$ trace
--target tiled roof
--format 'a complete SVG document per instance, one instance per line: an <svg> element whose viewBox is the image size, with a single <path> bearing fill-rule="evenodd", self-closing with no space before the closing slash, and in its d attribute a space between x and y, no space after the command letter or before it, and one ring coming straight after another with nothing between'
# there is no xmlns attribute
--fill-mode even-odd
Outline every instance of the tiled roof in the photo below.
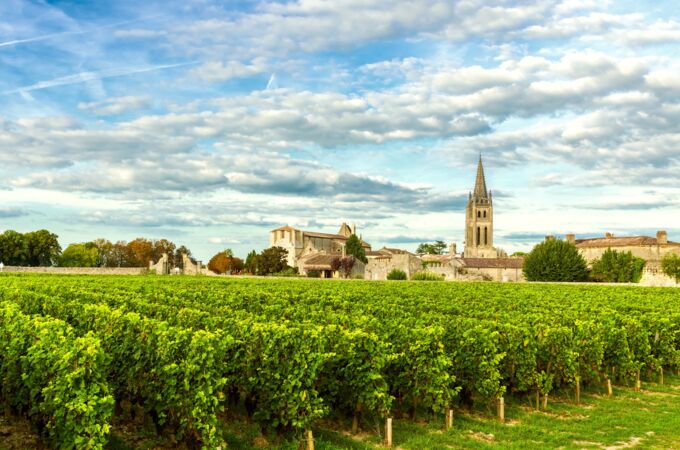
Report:
<svg viewBox="0 0 680 450"><path fill-rule="evenodd" d="M657 239L653 237L643 236L621 237L613 237L586 239L577 239L575 242L577 248L602 248L626 246L643 246L658 245ZM668 244L675 245L680 245L677 243L669 241Z"/></svg>
<svg viewBox="0 0 680 450"><path fill-rule="evenodd" d="M304 268L308 270L331 270L331 262L335 259L339 259L341 255L322 254L318 254L307 259L304 263Z"/></svg>
<svg viewBox="0 0 680 450"><path fill-rule="evenodd" d="M296 229L290 226L285 226L281 227L270 231L295 231Z"/></svg>
<svg viewBox="0 0 680 450"><path fill-rule="evenodd" d="M345 240L349 239L347 237L342 235L336 234L323 233L307 231L303 231L304 235L312 237L325 238L332 239Z"/></svg>
<svg viewBox="0 0 680 450"><path fill-rule="evenodd" d="M500 268L521 269L523 266L524 258L463 258L463 261L468 268Z"/></svg>

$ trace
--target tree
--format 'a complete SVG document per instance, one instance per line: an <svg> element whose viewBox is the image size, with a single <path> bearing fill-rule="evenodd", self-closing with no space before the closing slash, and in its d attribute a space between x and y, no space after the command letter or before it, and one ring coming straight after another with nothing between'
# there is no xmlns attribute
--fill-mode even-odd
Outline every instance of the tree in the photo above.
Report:
<svg viewBox="0 0 680 450"><path fill-rule="evenodd" d="M6 265L21 266L26 264L27 258L24 234L11 230L6 230L4 233L0 234L0 262L2 262Z"/></svg>
<svg viewBox="0 0 680 450"><path fill-rule="evenodd" d="M282 272L288 268L287 259L288 251L284 248L276 246L278 247L271 247L262 251L257 258L257 275L266 275L274 273Z"/></svg>
<svg viewBox="0 0 680 450"><path fill-rule="evenodd" d="M338 271L341 267L342 266L341 259L342 258L336 257L331 260L330 265L331 271L334 272Z"/></svg>
<svg viewBox="0 0 680 450"><path fill-rule="evenodd" d="M231 252L222 251L212 257L208 264L208 269L219 274L240 272L244 267L243 261L240 259L232 256Z"/></svg>
<svg viewBox="0 0 680 450"><path fill-rule="evenodd" d="M419 244L418 249L417 247L416 253L421 255L424 254L434 254L438 255L443 254L447 246L445 242L440 240L436 240L433 244L427 243L423 243Z"/></svg>
<svg viewBox="0 0 680 450"><path fill-rule="evenodd" d="M249 252L246 258L244 266L246 271L251 274L256 274L257 272L257 263L258 255L256 251L252 250L253 251Z"/></svg>
<svg viewBox="0 0 680 450"><path fill-rule="evenodd" d="M364 249L361 241L355 234L351 234L348 238L345 247L345 254L348 256L353 256L357 259L365 263L368 261L365 254L365 249Z"/></svg>
<svg viewBox="0 0 680 450"><path fill-rule="evenodd" d="M126 260L128 259L127 263L133 267L148 267L150 261L156 262L158 258L154 259L154 248L153 244L150 240L143 238L137 238L127 244Z"/></svg>
<svg viewBox="0 0 680 450"><path fill-rule="evenodd" d="M585 260L580 254L574 244L561 240L555 240L553 239L537 244L530 253L525 257L523 270L527 281L565 281L569 282L578 281L584 281L587 277L587 265Z"/></svg>
<svg viewBox="0 0 680 450"><path fill-rule="evenodd" d="M24 234L24 242L26 250L26 263L30 266L52 266L57 264L61 249L57 235L44 229Z"/></svg>
<svg viewBox="0 0 680 450"><path fill-rule="evenodd" d="M632 251L624 252L618 252L609 248L597 259L592 264L592 276L599 281L610 282L621 282L625 283L630 282L638 283L642 276L642 271L646 263L644 259L633 256Z"/></svg>
<svg viewBox="0 0 680 450"><path fill-rule="evenodd" d="M528 255L528 253L520 251L516 251L509 256L514 257L524 257Z"/></svg>
<svg viewBox="0 0 680 450"><path fill-rule="evenodd" d="M340 260L340 266L342 269L344 279L345 278L349 278L356 263L357 259L352 255L344 257Z"/></svg>
<svg viewBox="0 0 680 450"><path fill-rule="evenodd" d="M670 277L675 279L676 283L680 283L680 255L672 254L666 254L662 260L662 269L665 274Z"/></svg>
<svg viewBox="0 0 680 450"><path fill-rule="evenodd" d="M62 267L97 267L99 262L99 250L93 241L92 242L71 244L64 250L59 258L59 265Z"/></svg>

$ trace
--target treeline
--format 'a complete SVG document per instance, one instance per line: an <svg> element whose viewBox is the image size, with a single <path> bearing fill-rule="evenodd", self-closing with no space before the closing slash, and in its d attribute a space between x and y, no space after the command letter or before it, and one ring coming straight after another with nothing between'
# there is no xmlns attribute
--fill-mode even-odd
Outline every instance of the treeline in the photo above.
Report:
<svg viewBox="0 0 680 450"><path fill-rule="evenodd" d="M179 246L170 240L138 238L131 241L121 241L113 242L102 238L87 242L70 244L63 251L56 234L45 230L22 233L12 230L8 230L0 234L0 262L9 266L47 266L76 267L147 267L150 261L157 261L164 253L168 254L170 265L174 267L182 267L182 253L186 254L191 258L191 251L184 245Z"/></svg>

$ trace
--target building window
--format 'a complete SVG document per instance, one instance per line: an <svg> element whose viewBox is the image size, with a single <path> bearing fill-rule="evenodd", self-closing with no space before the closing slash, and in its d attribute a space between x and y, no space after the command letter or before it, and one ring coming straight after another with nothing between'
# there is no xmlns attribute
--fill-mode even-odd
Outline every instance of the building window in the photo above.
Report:
<svg viewBox="0 0 680 450"><path fill-rule="evenodd" d="M480 239L480 235L481 231L480 227L477 227L477 234L476 245L479 246L481 242Z"/></svg>
<svg viewBox="0 0 680 450"><path fill-rule="evenodd" d="M487 213L485 210L483 213L483 217L486 218L487 217Z"/></svg>
<svg viewBox="0 0 680 450"><path fill-rule="evenodd" d="M484 227L484 245L488 245L488 232L487 227Z"/></svg>
<svg viewBox="0 0 680 450"><path fill-rule="evenodd" d="M480 218L481 216L481 211L477 211L477 217Z"/></svg>

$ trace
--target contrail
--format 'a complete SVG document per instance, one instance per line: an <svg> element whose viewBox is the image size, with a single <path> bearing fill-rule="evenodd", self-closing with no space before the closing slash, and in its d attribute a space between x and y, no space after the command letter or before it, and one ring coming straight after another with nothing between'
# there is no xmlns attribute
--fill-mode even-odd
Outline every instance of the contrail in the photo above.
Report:
<svg viewBox="0 0 680 450"><path fill-rule="evenodd" d="M26 43L37 42L62 36L84 34L92 32L101 29L115 28L121 26L156 18L166 16L166 14L157 14L124 21L122 21L99 27L95 29L72 31L67 31L43 35L30 38L13 40L4 42L0 42L0 48L22 44Z"/></svg>
<svg viewBox="0 0 680 450"><path fill-rule="evenodd" d="M31 38L14 40L4 42L0 42L0 48L3 47L12 46L20 44L35 42L46 40L56 37L67 35L71 35L80 34L86 33L88 31L67 31L65 32L55 33Z"/></svg>
<svg viewBox="0 0 680 450"><path fill-rule="evenodd" d="M18 93L23 93L60 86L82 83L97 80L148 72L180 67L197 64L198 61L191 62L133 68L119 68L100 71L88 71L44 81L41 81L34 84L4 91L3 90L2 95L6 95Z"/></svg>

